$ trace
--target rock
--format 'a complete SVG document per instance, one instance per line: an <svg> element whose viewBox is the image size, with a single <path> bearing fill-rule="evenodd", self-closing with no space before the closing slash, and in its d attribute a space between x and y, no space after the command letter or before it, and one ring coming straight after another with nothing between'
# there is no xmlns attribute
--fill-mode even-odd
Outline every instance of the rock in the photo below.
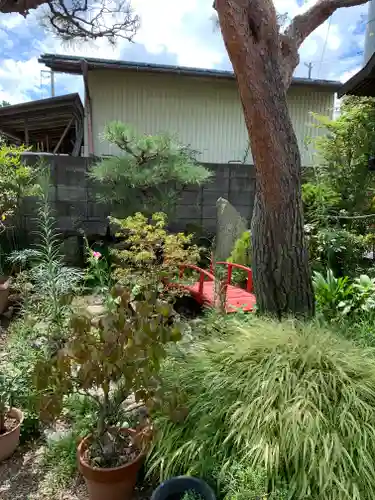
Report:
<svg viewBox="0 0 375 500"><path fill-rule="evenodd" d="M105 314L106 310L105 306L102 304L93 304L88 306L87 306L86 310L90 315L91 316L95 318L101 316Z"/></svg>
<svg viewBox="0 0 375 500"><path fill-rule="evenodd" d="M230 202L223 198L219 198L216 203L217 211L217 226L215 246L215 261L225 261L230 255L237 239L247 230L247 226L246 222L235 208L231 204Z"/></svg>

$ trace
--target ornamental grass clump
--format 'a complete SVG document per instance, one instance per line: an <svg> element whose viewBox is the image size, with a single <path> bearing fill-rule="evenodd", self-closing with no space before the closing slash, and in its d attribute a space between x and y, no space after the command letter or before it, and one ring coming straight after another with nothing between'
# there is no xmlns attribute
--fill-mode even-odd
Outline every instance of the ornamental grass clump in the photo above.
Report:
<svg viewBox="0 0 375 500"><path fill-rule="evenodd" d="M164 372L164 381L171 397L162 410L153 419L159 434L149 460L151 471L165 477L182 473L208 477L214 469L225 475L225 469L235 463L266 470L269 493L281 485L288 485L287 498L299 499L308 498L331 500L358 499L375 499L375 359L372 351L359 348L327 331L318 329L315 325L296 325L291 322L280 323L255 318L247 325L231 323L231 331L225 336L200 341L185 355L167 362Z"/></svg>

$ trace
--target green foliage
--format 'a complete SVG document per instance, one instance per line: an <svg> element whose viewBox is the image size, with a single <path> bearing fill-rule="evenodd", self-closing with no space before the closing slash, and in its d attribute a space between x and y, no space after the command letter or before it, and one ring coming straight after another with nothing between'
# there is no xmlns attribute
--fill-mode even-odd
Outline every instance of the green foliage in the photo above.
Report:
<svg viewBox="0 0 375 500"><path fill-rule="evenodd" d="M338 195L340 200L338 208L344 210L349 214L364 213L371 213L375 191L375 179L373 173L368 168L368 157L375 154L375 102L373 98L349 99L342 107L340 116L334 120L330 120L326 117L314 115L318 122L318 127L323 129L327 134L317 137L315 145L318 151L319 171L320 180L328 188Z"/></svg>
<svg viewBox="0 0 375 500"><path fill-rule="evenodd" d="M275 500L283 500L287 498L286 494L287 493L279 489L268 493L268 484L267 475L264 469L260 469L254 470L244 463L240 463L236 462L226 469L225 471L219 479L220 489L224 494L224 500L258 500L262 499Z"/></svg>
<svg viewBox="0 0 375 500"><path fill-rule="evenodd" d="M164 211L170 213L174 209L181 192L184 187L195 184L199 185L207 181L211 175L207 169L198 164L195 158L197 154L189 148L180 144L176 139L168 135L152 136L145 134L140 136L131 128L120 122L111 122L104 128L104 139L121 150L121 156L116 156L104 158L91 169L90 175L98 185L100 200L106 203L111 203L115 214L122 217L141 211L150 214L157 211Z"/></svg>
<svg viewBox="0 0 375 500"><path fill-rule="evenodd" d="M302 197L304 210L305 222L312 224L319 222L325 224L327 216L333 213L337 213L337 207L340 199L338 194L328 185L321 183L306 182L302 186Z"/></svg>
<svg viewBox="0 0 375 500"><path fill-rule="evenodd" d="M6 413L9 408L13 406L12 399L13 401L13 395L14 389L13 380L9 374L6 374L1 371L0 374L0 435L6 431L5 423L5 419Z"/></svg>
<svg viewBox="0 0 375 500"><path fill-rule="evenodd" d="M79 437L73 432L71 432L59 439L49 439L42 458L42 464L46 472L46 476L44 482L46 485L44 488L48 494L52 496L60 489L67 486L72 480L77 472L77 448L79 441Z"/></svg>
<svg viewBox="0 0 375 500"><path fill-rule="evenodd" d="M64 264L60 248L60 236L55 227L55 220L52 215L48 197L49 183L49 178L47 175L42 182L42 191L38 202L37 221L37 236L39 240L32 249L14 252L10 255L9 260L26 268L25 277L30 286L32 293L33 312L46 321L50 321L52 326L57 330L63 329L64 315L66 311L66 306L84 276L80 270L69 267Z"/></svg>
<svg viewBox="0 0 375 500"><path fill-rule="evenodd" d="M181 500L203 500L203 497L198 493L194 490L187 490L183 495Z"/></svg>
<svg viewBox="0 0 375 500"><path fill-rule="evenodd" d="M21 429L21 442L25 442L38 436L40 432L39 418L37 412L37 393L33 381L34 368L40 355L39 349L40 345L38 339L46 335L47 325L37 321L36 319L24 315L12 322L9 328L7 339L6 356L2 365L2 369L13 378L14 382L13 401L14 406L21 409L24 414L24 420Z"/></svg>
<svg viewBox="0 0 375 500"><path fill-rule="evenodd" d="M47 443L42 456L42 463L46 472L43 482L42 488L43 492L51 499L62 488L68 486L76 476L78 471L77 466L77 446L80 440L91 432L95 422L97 409L95 403L91 398L76 394L72 394L64 400L64 407L62 415L64 422L69 425L69 431L63 433L61 436L51 437L47 439Z"/></svg>
<svg viewBox="0 0 375 500"><path fill-rule="evenodd" d="M320 273L315 272L313 280L318 311L319 310L327 321L348 319L358 321L367 321L374 320L375 306L375 280L366 275L362 275L350 283L347 277L343 278L335 278L332 270L328 270L326 278Z"/></svg>
<svg viewBox="0 0 375 500"><path fill-rule="evenodd" d="M147 301L132 301L130 293L119 285L111 289L111 299L105 302L105 311L95 321L83 312L72 317L69 333L64 343L54 357L47 356L36 365L35 374L37 388L40 393L40 412L43 419L52 419L61 414L65 396L74 393L83 393L92 398L96 405L95 425L93 442L91 446L95 451L95 463L99 466L117 466L119 458L119 447L123 443L118 429L111 429L117 421L124 402L133 392L137 401L143 401L150 406L159 397L161 388L158 374L161 361L166 354L166 345L182 338L178 325L173 322L171 305L150 296Z"/></svg>
<svg viewBox="0 0 375 500"><path fill-rule="evenodd" d="M352 297L352 287L349 283L348 277L343 277L335 278L332 270L328 269L326 277L317 272L314 273L313 282L318 312L321 312L325 319L329 321L336 319L341 315L339 314L346 315L350 309L346 302Z"/></svg>
<svg viewBox="0 0 375 500"><path fill-rule="evenodd" d="M176 278L181 264L196 264L200 255L199 248L192 243L193 235L181 233L171 234L166 230L167 220L165 213L156 213L149 219L139 212L134 215L122 220L111 218L111 222L118 228L116 236L124 238L125 242L112 253L116 264L120 267L114 272L115 279L131 289L133 297L144 298L146 292L158 295L164 288L164 283L169 282Z"/></svg>
<svg viewBox="0 0 375 500"><path fill-rule="evenodd" d="M368 247L368 238L345 229L328 227L318 228L310 226L306 228L309 248L310 259L313 269L319 271L329 268L333 270L336 275L341 276L346 275L353 276L357 274L365 267L364 254Z"/></svg>
<svg viewBox="0 0 375 500"><path fill-rule="evenodd" d="M158 431L149 461L150 473L159 473L162 478L183 473L206 477L214 466L224 474L227 466L235 462L255 470L265 469L269 488L288 485L287 498L299 499L308 498L326 500L373 499L375 492L375 474L373 463L375 447L375 362L372 351L357 347L333 334L313 326L267 321L255 318L248 325L233 327L228 335L197 342L186 354L169 360L163 373L166 390L173 395L178 387L178 397L167 404L154 417L155 427Z"/></svg>
<svg viewBox="0 0 375 500"><path fill-rule="evenodd" d="M87 266L85 276L85 287L88 289L93 289L95 293L102 295L108 294L108 292L113 285L112 272L112 266L108 257L109 256L103 256L101 252L93 250L89 247L87 240L86 242Z"/></svg>
<svg viewBox="0 0 375 500"><path fill-rule="evenodd" d="M250 231L245 231L241 236L235 243L232 251L230 256L226 261L230 262L243 265L247 267L251 267L252 259L252 252L251 235ZM247 273L242 270L233 268L232 273L232 284L241 284L247 281Z"/></svg>
<svg viewBox="0 0 375 500"><path fill-rule="evenodd" d="M36 183L38 174L38 169L27 166L22 162L21 154L28 150L22 146L7 146L0 140L0 231L3 227L3 222L14 214L20 204L22 197L33 195L38 191L38 187Z"/></svg>

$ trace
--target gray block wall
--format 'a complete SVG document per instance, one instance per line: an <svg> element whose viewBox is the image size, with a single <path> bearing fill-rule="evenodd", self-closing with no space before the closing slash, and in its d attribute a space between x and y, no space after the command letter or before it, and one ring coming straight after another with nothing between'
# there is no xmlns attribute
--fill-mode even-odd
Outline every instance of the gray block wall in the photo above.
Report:
<svg viewBox="0 0 375 500"><path fill-rule="evenodd" d="M87 176L90 159L86 158L55 155L43 156L43 161L48 164L51 172L51 179L50 200L56 217L59 230L65 235L74 234L80 229L89 235L104 235L108 224L107 217L110 213L110 206L105 206L97 202L95 192ZM188 226L201 227L203 232L215 233L216 225L216 201L220 196L228 199L246 220L251 221L255 191L255 174L253 166L238 164L230 164L220 165L204 164L213 171L212 180L201 187L193 187L185 189L177 206L175 216L170 225L172 230L183 230ZM23 211L28 224L30 226L35 205L32 200L28 200ZM34 164L39 158L35 155L24 155L25 161L29 164Z"/></svg>

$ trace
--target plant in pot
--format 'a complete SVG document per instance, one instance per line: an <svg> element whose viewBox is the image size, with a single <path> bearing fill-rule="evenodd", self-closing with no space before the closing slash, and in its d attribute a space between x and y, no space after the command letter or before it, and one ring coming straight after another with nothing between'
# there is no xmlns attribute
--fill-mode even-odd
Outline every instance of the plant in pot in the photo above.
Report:
<svg viewBox="0 0 375 500"><path fill-rule="evenodd" d="M23 419L23 414L21 410L14 408L12 404L13 396L13 379L2 371L0 374L0 462L12 455L18 446L20 438L20 432Z"/></svg>
<svg viewBox="0 0 375 500"><path fill-rule="evenodd" d="M105 306L104 312L94 319L84 312L72 316L71 330L67 340L53 357L46 357L36 368L37 389L43 392L40 404L41 416L54 417L60 415L64 396L73 392L84 393L95 401L97 409L97 422L91 433L79 443L77 452L79 467L86 481L90 500L124 500L131 495L150 440L150 426L146 422L134 429L126 428L118 417L123 413L125 401L133 394L136 402L149 407L159 400L162 387L158 376L162 357L166 355L166 345L181 338L181 328L174 322L172 307L166 302L151 297L143 301L132 301L130 291L116 284L104 302Z"/></svg>

